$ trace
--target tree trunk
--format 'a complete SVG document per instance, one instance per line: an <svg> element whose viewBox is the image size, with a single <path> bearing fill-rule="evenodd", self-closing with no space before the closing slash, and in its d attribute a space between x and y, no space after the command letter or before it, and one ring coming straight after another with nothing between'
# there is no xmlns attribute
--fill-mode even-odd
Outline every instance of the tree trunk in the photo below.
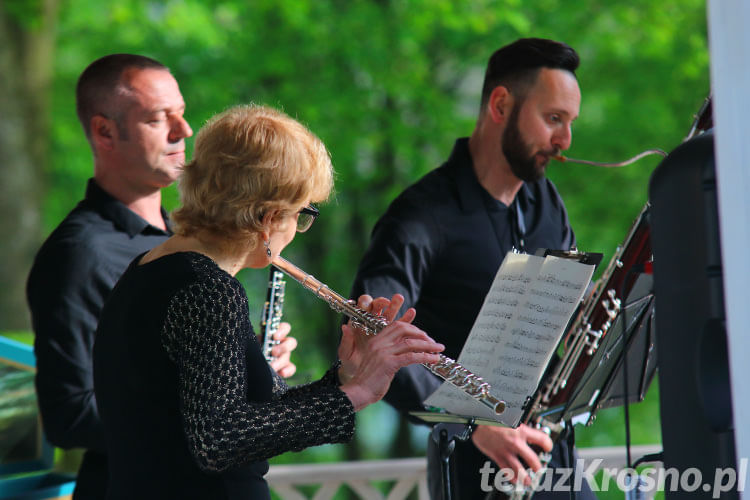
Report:
<svg viewBox="0 0 750 500"><path fill-rule="evenodd" d="M21 12L6 5L0 0L0 96L0 214L0 233L5 237L0 247L0 331L28 329L29 317L25 300L25 282L34 255L40 244L42 233L41 217L44 188L44 171L48 156L49 130L49 102L58 0L44 0L39 6L37 12Z"/></svg>

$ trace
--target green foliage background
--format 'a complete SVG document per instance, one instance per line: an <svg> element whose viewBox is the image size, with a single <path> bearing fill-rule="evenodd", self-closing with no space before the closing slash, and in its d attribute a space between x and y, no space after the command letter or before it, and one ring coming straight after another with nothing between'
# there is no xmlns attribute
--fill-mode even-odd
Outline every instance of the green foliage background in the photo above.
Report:
<svg viewBox="0 0 750 500"><path fill-rule="evenodd" d="M186 117L195 130L211 115L231 105L253 101L277 106L308 125L329 147L337 173L337 192L312 230L295 240L285 255L345 295L374 222L394 196L446 158L456 137L470 135L475 121L484 66L491 51L519 37L536 36L564 40L580 52L582 63L578 74L583 96L580 119L575 123L571 157L619 161L654 146L669 151L682 140L710 87L704 0L631 0L627 2L544 0L282 0L219 0L119 1L71 0L61 2L57 18L49 139L52 160L43 166L45 193L40 203L46 235L83 195L85 181L92 173L90 151L74 115L74 84L81 71L93 59L111 52L134 52L149 55L167 64L175 74L187 103ZM647 198L648 178L659 159L651 156L626 169L605 169L569 164L553 164L548 171L564 197L582 250L604 252L606 264ZM288 288L285 315L301 345L296 355L302 379L320 375L335 352L339 319L292 283ZM279 457L278 462L404 454L402 438L393 445L384 429L398 428L396 416L384 405L377 405L359 417L363 424L353 447L330 447ZM623 443L622 416L614 410L602 412L595 426L578 432L582 446ZM635 408L634 440L643 444L659 441L658 409L654 395L643 409ZM17 21L33 28L37 2L6 1L0 8ZM266 272L242 273L256 317L264 294ZM172 187L165 194L165 206L173 209L178 199ZM422 433L411 440L422 447Z"/></svg>

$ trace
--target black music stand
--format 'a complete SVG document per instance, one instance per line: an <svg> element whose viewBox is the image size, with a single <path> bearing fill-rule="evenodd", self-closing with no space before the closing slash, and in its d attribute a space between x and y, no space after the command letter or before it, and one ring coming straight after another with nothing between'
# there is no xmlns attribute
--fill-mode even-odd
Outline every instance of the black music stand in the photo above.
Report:
<svg viewBox="0 0 750 500"><path fill-rule="evenodd" d="M455 448L456 440L464 441L468 440L477 425L490 425L503 426L498 422L477 417L473 417L440 412L409 412L410 415L431 424L437 424L432 427L431 438L438 446L441 463L441 479L443 495L443 500L452 500L452 484L450 478L450 458Z"/></svg>
<svg viewBox="0 0 750 500"><path fill-rule="evenodd" d="M653 279L648 275L640 275L620 312L607 332L584 373L572 393L562 411L561 420L567 420L586 418L586 423L591 423L599 409L619 406L643 400L656 371L656 357L655 334L653 310L654 306ZM626 395L624 386L629 387ZM627 385L624 379L627 375Z"/></svg>
<svg viewBox="0 0 750 500"><path fill-rule="evenodd" d="M486 419L440 412L410 412L411 415L429 423L435 424L432 430L431 438L438 446L441 462L441 475L443 490L443 500L450 500L452 496L452 487L450 479L450 457L455 447L456 439L463 441L467 440L477 425L486 425L505 426L502 423ZM536 255L542 257L551 256L578 261L583 264L598 266L603 257L603 253L586 253L575 250L571 251L560 251L541 248L537 250Z"/></svg>
<svg viewBox="0 0 750 500"><path fill-rule="evenodd" d="M473 422L468 422L463 425L459 424L443 423L438 424L433 427L431 437L438 446L441 464L441 475L443 494L443 500L452 500L452 486L450 478L450 458L455 448L455 440L458 439L462 441L469 439L474 428Z"/></svg>

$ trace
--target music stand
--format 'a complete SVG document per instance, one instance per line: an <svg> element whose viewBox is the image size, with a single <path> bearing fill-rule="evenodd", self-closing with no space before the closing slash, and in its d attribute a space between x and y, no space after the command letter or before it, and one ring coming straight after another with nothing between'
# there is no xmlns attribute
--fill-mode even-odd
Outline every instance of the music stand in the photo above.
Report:
<svg viewBox="0 0 750 500"><path fill-rule="evenodd" d="M489 425L502 426L501 423L491 420L442 412L409 412L410 415L430 424L437 424L432 427L431 438L438 446L441 464L441 479L443 495L443 500L452 500L452 485L450 479L450 457L455 448L455 440L465 441L469 438L477 425Z"/></svg>
<svg viewBox="0 0 750 500"><path fill-rule="evenodd" d="M587 424L591 423L599 409L620 406L629 403L642 401L656 371L656 358L655 335L653 319L654 297L652 292L653 280L650 275L640 275L637 280L623 307L605 336L567 402L562 410L561 420L585 420ZM624 379L627 373L628 395L624 390Z"/></svg>
<svg viewBox="0 0 750 500"><path fill-rule="evenodd" d="M450 477L450 456L455 448L455 439L464 441L468 439L476 425L487 425L504 426L504 424L491 420L468 416L458 415L442 412L410 412L411 415L429 423L438 424L433 426L431 438L438 446L441 462L441 469L443 492L443 499L448 500L452 499L452 493ZM603 253L586 253L575 250L571 251L559 251L541 248L535 254L541 257L553 256L558 258L574 260L578 262L596 267L602 261Z"/></svg>

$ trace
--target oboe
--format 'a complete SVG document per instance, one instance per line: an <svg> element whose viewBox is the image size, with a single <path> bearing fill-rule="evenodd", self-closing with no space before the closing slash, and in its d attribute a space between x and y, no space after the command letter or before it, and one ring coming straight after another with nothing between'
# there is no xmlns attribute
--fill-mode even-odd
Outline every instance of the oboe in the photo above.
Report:
<svg viewBox="0 0 750 500"><path fill-rule="evenodd" d="M361 329L368 335L375 335L389 324L385 318L365 311L357 307L354 301L346 299L329 288L311 275L306 273L293 264L278 255L271 263L276 267L300 283L303 287L328 303L332 309L351 318L353 325ZM489 384L449 357L440 354L440 362L433 364L423 364L427 369L465 392L475 399L487 406L497 414L502 414L507 404L490 394L491 388Z"/></svg>
<svg viewBox="0 0 750 500"><path fill-rule="evenodd" d="M273 337L279 327L281 321L285 288L284 274L271 265L270 271L266 302L265 302L261 320L262 342L262 351L264 356L269 362L273 361L272 348L279 343Z"/></svg>

